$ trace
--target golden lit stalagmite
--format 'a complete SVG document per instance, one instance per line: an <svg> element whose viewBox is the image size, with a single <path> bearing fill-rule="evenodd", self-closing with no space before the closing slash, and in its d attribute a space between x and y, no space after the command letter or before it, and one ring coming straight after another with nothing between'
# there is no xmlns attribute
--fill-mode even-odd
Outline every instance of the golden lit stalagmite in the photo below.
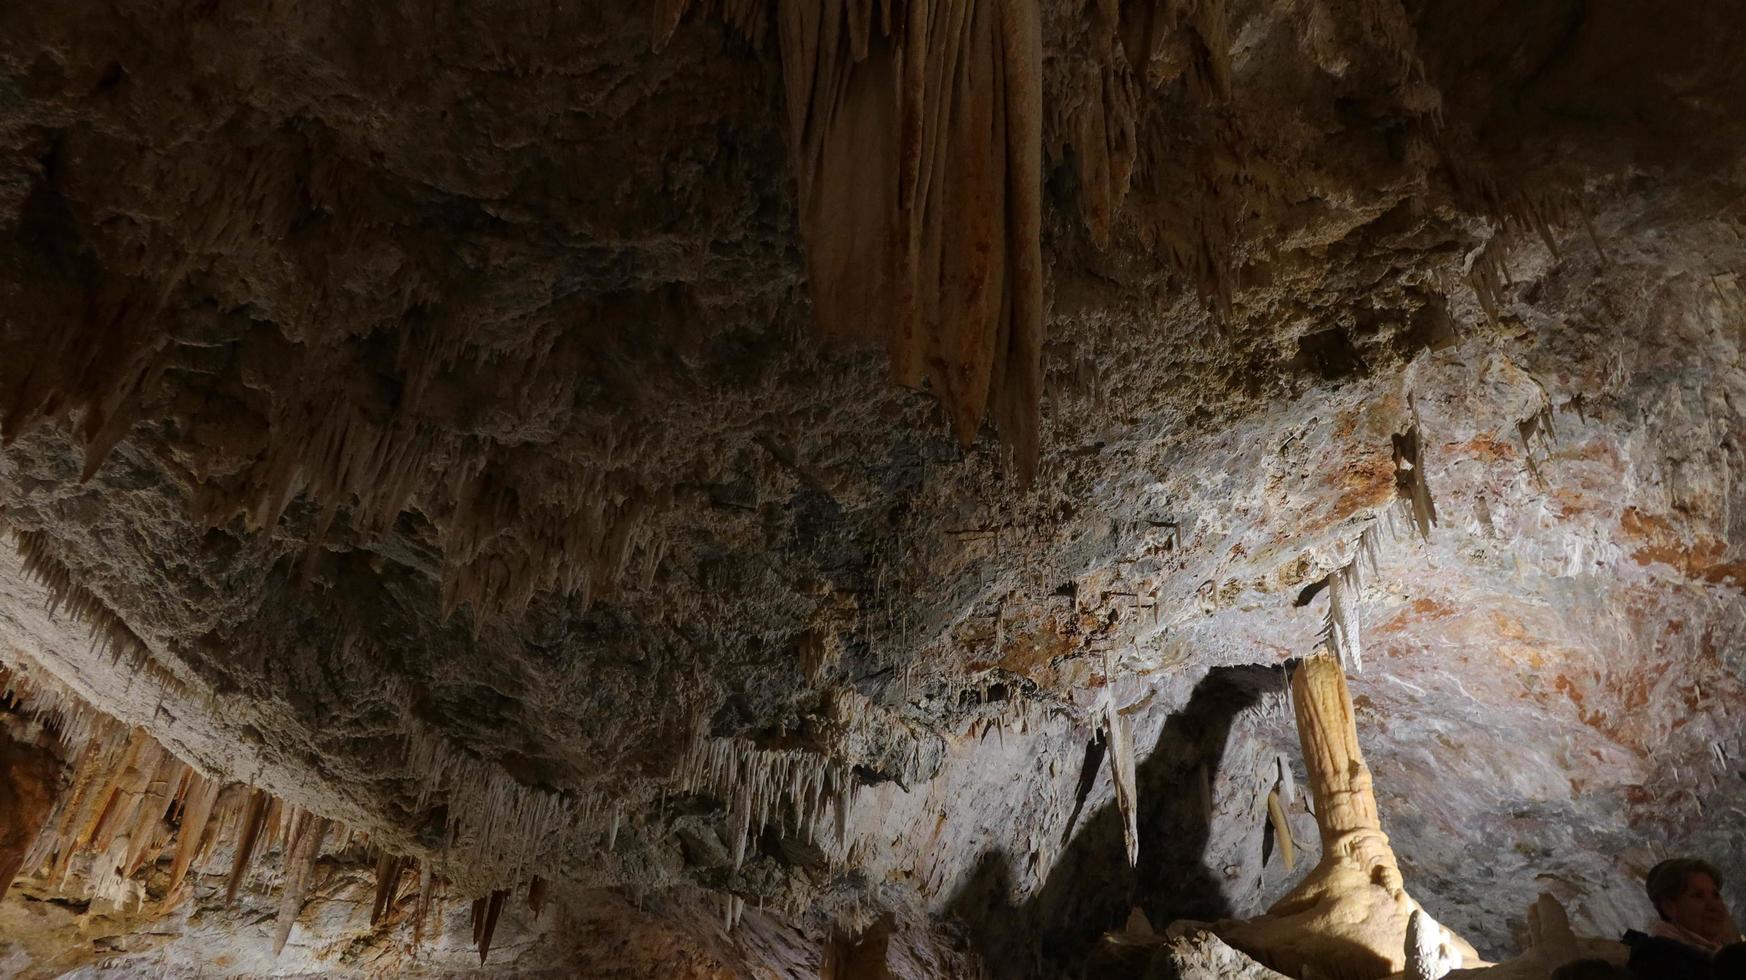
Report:
<svg viewBox="0 0 1746 980"><path fill-rule="evenodd" d="M1305 880L1256 920L1222 925L1218 932L1233 945L1286 974L1302 977L1306 967L1329 980L1374 980L1406 969L1409 928L1418 917L1417 936L1436 936L1459 960L1448 966L1475 966L1482 961L1468 942L1440 930L1407 892L1390 841L1382 829L1371 777L1359 747L1351 697L1341 664L1331 655L1319 654L1299 665L1291 684L1297 724L1319 825L1323 857Z"/></svg>

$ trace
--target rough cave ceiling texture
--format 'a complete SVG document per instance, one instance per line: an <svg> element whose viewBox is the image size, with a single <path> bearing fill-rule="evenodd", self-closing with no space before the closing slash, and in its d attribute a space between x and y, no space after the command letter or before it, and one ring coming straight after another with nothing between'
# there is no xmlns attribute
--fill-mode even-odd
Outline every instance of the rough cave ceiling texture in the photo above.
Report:
<svg viewBox="0 0 1746 980"><path fill-rule="evenodd" d="M816 976L830 936L878 935L895 976L1077 974L1097 937L1140 906L1153 921L1254 914L1314 862L1314 816L1288 799L1298 863L1287 871L1265 799L1297 757L1282 669L1337 629L1385 819L1416 896L1490 956L1512 954L1537 892L1566 900L1579 931L1608 937L1646 913L1635 880L1657 855L1693 849L1746 881L1746 477L1745 7L1599 0L801 0L637 3L96 1L0 4L0 504L15 549L0 557L0 656L14 671L6 764L20 787L50 764L44 821L71 828L0 903L4 971L458 971L477 964L469 903L504 888L488 970L632 977ZM131 837L77 809L75 787L132 766L145 799ZM1130 870L1104 732L1132 729L1138 866ZM275 820L224 908L252 787L270 795ZM216 815L186 884L169 872L201 797ZM373 927L378 854L408 869ZM521 894L536 877L551 896L537 919ZM289 894L289 944L272 953Z"/></svg>

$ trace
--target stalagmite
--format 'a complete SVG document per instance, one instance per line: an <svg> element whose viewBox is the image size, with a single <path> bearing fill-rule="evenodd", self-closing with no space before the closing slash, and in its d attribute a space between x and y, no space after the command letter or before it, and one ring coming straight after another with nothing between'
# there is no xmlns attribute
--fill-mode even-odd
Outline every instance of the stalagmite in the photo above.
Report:
<svg viewBox="0 0 1746 980"><path fill-rule="evenodd" d="M1580 956L1578 941L1571 927L1566 910L1552 895L1542 893L1528 911L1530 952L1537 954L1550 969Z"/></svg>
<svg viewBox="0 0 1746 980"><path fill-rule="evenodd" d="M1221 924L1217 932L1231 944L1287 975L1304 976L1306 968L1329 980L1374 980L1405 970L1409 923L1420 906L1406 891L1396 859L1381 825L1370 775L1359 747L1351 697L1343 671L1337 659L1324 653L1309 658L1299 666L1291 682L1297 725L1321 836L1323 857L1307 878L1258 919ZM1448 947L1452 965L1480 965L1478 954L1460 937L1439 938L1438 947Z"/></svg>
<svg viewBox="0 0 1746 980"><path fill-rule="evenodd" d="M312 886L319 853L329 826L329 820L309 814L301 822L295 842L286 858L286 871L278 914L273 948L275 956L281 952L287 941L293 925Z"/></svg>
<svg viewBox="0 0 1746 980"><path fill-rule="evenodd" d="M1486 969L1457 970L1445 975L1450 980L1466 980L1469 976L1483 980L1543 980L1560 967L1578 959L1598 959L1623 967L1629 959L1630 949L1621 942L1576 935L1572 929L1565 909L1552 895L1542 893L1527 911L1527 944L1521 955Z"/></svg>
<svg viewBox="0 0 1746 980"><path fill-rule="evenodd" d="M1404 952L1407 962L1404 980L1439 980L1451 971L1462 966L1463 956L1453 945L1454 938L1451 933L1433 920L1421 909L1414 909L1409 918Z"/></svg>

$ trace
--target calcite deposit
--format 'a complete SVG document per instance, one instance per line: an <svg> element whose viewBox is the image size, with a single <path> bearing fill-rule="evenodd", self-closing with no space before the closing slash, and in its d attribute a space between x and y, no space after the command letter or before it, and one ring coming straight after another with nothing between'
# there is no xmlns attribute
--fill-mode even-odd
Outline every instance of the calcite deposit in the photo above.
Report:
<svg viewBox="0 0 1746 980"><path fill-rule="evenodd" d="M0 4L0 873L0 973L19 976L442 975L728 978L1313 975L1242 936L1337 862L1321 772L1300 741L1305 671L1338 670L1389 858L1390 947L1352 976L1494 964L1499 980L1599 950L1651 915L1640 880L1661 857L1693 853L1720 867L1737 914L1746 900L1746 58L1746 7L1530 0L686 0L585 2L75 0Z"/></svg>

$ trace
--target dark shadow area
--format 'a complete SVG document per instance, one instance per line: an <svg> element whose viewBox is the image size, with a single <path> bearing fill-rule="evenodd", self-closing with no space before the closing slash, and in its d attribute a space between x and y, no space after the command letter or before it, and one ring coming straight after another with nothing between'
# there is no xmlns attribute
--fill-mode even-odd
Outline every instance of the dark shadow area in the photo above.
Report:
<svg viewBox="0 0 1746 980"><path fill-rule="evenodd" d="M1178 918L1215 919L1231 914L1220 874L1204 865L1211 818L1201 781L1215 778L1237 715L1255 706L1263 693L1279 690L1282 676L1276 667L1250 665L1212 669L1195 688L1186 703L1168 719L1152 753L1137 765L1139 861L1135 869L1127 865L1120 813L1112 800L1083 821L1039 891L1027 902L1013 906L1005 854L986 853L973 880L953 898L951 910L968 925L993 977L1078 977L1101 934L1122 925L1132 907L1138 905L1158 929ZM1102 759L1103 753L1091 748L1085 760Z"/></svg>

